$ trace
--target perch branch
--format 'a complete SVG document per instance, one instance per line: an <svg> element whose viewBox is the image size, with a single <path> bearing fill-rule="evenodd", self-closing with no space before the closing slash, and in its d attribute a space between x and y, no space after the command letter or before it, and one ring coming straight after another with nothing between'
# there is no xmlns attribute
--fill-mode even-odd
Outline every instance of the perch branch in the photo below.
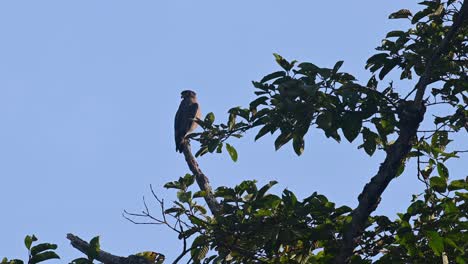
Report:
<svg viewBox="0 0 468 264"><path fill-rule="evenodd" d="M191 171L195 177L200 189L206 193L206 195L204 198L209 208L214 216L219 215L221 209L220 205L214 196L213 192L208 179L203 173L200 168L196 160L192 154L190 145L189 140L185 140L182 147L184 156L188 166Z"/></svg>

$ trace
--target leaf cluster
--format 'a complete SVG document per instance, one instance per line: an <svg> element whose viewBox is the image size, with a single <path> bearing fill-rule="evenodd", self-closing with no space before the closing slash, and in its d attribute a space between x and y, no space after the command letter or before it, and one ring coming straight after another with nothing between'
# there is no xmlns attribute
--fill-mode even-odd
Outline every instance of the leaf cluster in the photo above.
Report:
<svg viewBox="0 0 468 264"><path fill-rule="evenodd" d="M57 244L45 243L41 243L34 245L36 241L39 241L35 235L27 235L24 240L24 244L28 252L28 264L34 264L46 261L52 259L60 259L60 258L55 251L57 248ZM8 260L7 258L3 258L0 264L23 264L24 261L17 259Z"/></svg>

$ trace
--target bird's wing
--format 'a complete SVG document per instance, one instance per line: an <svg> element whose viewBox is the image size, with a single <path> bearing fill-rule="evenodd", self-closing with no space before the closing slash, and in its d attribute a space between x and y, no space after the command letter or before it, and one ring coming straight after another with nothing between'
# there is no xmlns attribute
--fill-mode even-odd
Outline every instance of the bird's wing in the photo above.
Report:
<svg viewBox="0 0 468 264"><path fill-rule="evenodd" d="M199 107L198 103L187 104L182 101L176 114L174 125L175 135L176 150L180 150L180 145L187 134L196 127L196 122L192 120L197 117L197 113L199 112Z"/></svg>
<svg viewBox="0 0 468 264"><path fill-rule="evenodd" d="M188 133L192 131L197 125L197 124L194 120L195 118L199 118L199 104L197 103L191 103L187 108L187 110L186 117L187 115L186 122L184 125L185 131L186 134L184 136Z"/></svg>
<svg viewBox="0 0 468 264"><path fill-rule="evenodd" d="M176 151L179 151L180 147L180 145L184 136L183 127L183 118L185 110L184 109L186 106L183 101L182 101L179 106L178 110L177 110L174 122L174 133L175 139Z"/></svg>

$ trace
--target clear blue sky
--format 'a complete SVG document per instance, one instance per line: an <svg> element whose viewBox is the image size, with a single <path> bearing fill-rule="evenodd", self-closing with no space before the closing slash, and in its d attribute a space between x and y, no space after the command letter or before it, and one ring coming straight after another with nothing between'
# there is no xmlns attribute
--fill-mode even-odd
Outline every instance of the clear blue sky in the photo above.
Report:
<svg viewBox="0 0 468 264"><path fill-rule="evenodd" d="M254 96L250 82L278 69L271 53L276 52L288 58L330 67L338 60L345 60L343 70L353 73L362 81L369 77L363 65L387 31L400 27L403 22L387 20L388 14L401 8L415 9L416 1L228 1L120 1L114 0L59 1L45 0L41 1L0 1L0 212L0 256L26 258L23 236L34 233L43 241L57 243L63 260L50 263L63 263L81 255L68 244L65 235L70 232L87 239L100 234L103 249L124 256L144 250L163 252L171 259L178 253L181 246L175 234L163 227L133 225L120 216L123 210L138 211L142 210L142 196L150 197L149 184L154 185L158 194L169 202L175 199L175 192L161 188L165 182L174 180L188 172L183 156L174 151L173 134L173 118L179 103L181 90L192 89L198 93L203 112L214 112L218 119L226 120L226 111L233 106L247 105ZM356 205L356 198L365 184L376 171L382 159L381 153L370 158L355 147L359 144L338 144L325 138L320 131L313 130L307 137L305 155L296 158L290 145L275 153L272 138L266 137L255 143L252 135L232 142L239 151L239 162L233 163L226 154L204 156L198 162L215 187L222 185L232 186L246 179L256 179L262 184L270 180L280 181L274 192L289 188L302 198L317 190L339 204ZM406 208L413 193L421 191L423 187L416 179L416 171L410 167L406 173L393 182L385 194L378 212L392 216ZM462 166L454 163L451 173L456 177L465 176Z"/></svg>

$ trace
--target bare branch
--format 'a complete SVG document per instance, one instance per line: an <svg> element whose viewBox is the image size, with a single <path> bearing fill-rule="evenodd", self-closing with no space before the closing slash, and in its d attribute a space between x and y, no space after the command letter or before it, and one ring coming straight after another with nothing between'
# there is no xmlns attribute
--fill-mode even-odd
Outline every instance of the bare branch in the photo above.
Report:
<svg viewBox="0 0 468 264"><path fill-rule="evenodd" d="M161 209L161 215L162 219L157 218L150 213L149 208L144 197L143 198L143 202L145 210L140 213L131 213L125 210L122 216L126 219L134 224L147 225L152 225L150 224L159 225L165 225L177 233L181 235L182 231L177 229L177 224L183 224L186 226L190 226L181 220L179 216L175 216L171 214L167 214L173 217L176 221L174 226L167 220L165 210L164 204L164 200L158 198L154 191L151 185L150 186L153 195L158 202ZM149 219L149 220L143 222L141 221L133 220L136 218L140 218Z"/></svg>

